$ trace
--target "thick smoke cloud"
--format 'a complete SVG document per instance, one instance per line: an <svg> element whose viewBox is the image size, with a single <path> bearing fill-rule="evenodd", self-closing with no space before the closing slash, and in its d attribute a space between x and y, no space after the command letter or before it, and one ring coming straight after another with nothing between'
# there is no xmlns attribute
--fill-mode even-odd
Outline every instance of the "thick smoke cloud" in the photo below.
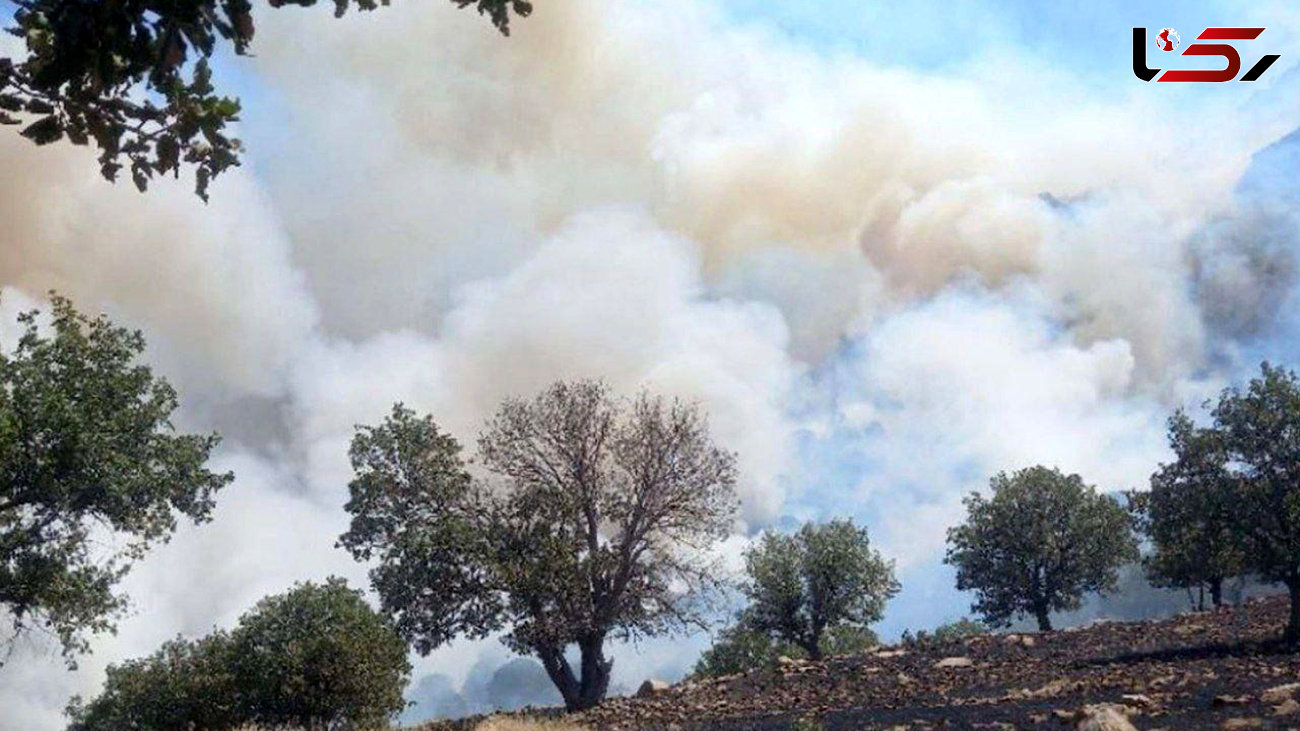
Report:
<svg viewBox="0 0 1300 731"><path fill-rule="evenodd" d="M466 445L502 396L528 393L557 378L601 376L623 394L646 387L702 401L717 438L740 455L743 524L725 551L734 560L754 529L847 511L865 521L908 582L886 631L963 614L964 600L934 588L944 529L960 516L960 497L998 471L1041 461L1079 472L1106 490L1140 485L1164 453L1162 425L1168 410L1211 394L1282 333L1294 292L1294 200L1269 196L1290 181L1237 190L1254 154L1287 133L1296 98L1277 88L1259 113L1206 97L1199 117L1166 115L1176 89L1117 94L999 48L961 74L914 71L843 53L825 56L759 26L735 26L708 2L547 2L507 40L449 3L408 3L335 22L327 13L287 8L259 16L258 57L248 62L247 165L217 182L210 206L195 201L184 181L162 182L146 196L101 182L87 152L0 136L0 338L12 334L13 316L55 288L148 334L151 361L183 391L182 428L222 431L221 465L238 473L210 525L184 529L128 578L136 612L70 674L49 647L27 640L0 672L0 729L58 729L68 695L95 692L106 664L150 651L165 638L229 625L261 595L334 573L364 586L364 570L332 546L346 522L347 444L355 424L376 421L396 399L430 412ZM617 683L682 671L705 639L617 649ZM490 642L457 642L418 662L417 678L441 672L449 689L465 689L476 658L499 668L505 651Z"/></svg>

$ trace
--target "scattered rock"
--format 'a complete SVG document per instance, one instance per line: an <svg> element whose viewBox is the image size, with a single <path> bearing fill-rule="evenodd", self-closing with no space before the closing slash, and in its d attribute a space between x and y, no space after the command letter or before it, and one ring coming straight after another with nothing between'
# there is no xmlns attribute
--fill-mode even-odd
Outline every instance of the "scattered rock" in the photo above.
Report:
<svg viewBox="0 0 1300 731"><path fill-rule="evenodd" d="M1297 691L1300 691L1300 683L1290 683L1278 686L1264 690L1260 695L1260 700L1265 703L1272 704L1277 704L1296 697Z"/></svg>
<svg viewBox="0 0 1300 731"><path fill-rule="evenodd" d="M1079 720L1077 727L1078 731L1138 731L1130 722L1124 712L1124 707L1114 704L1097 704L1084 707L1078 714Z"/></svg>
<svg viewBox="0 0 1300 731"><path fill-rule="evenodd" d="M877 658L898 658L906 655L908 651L901 649L882 649L874 653Z"/></svg>
<svg viewBox="0 0 1300 731"><path fill-rule="evenodd" d="M1236 706L1245 705L1250 702L1250 698L1245 696L1215 695L1212 700L1211 705L1215 707Z"/></svg>
<svg viewBox="0 0 1300 731"><path fill-rule="evenodd" d="M1256 718L1231 718L1226 720L1222 723L1221 728L1226 729L1236 729L1259 728L1264 725L1262 719Z"/></svg>
<svg viewBox="0 0 1300 731"><path fill-rule="evenodd" d="M1292 715L1300 713L1300 702L1293 698L1289 698L1273 708L1273 715Z"/></svg>
<svg viewBox="0 0 1300 731"><path fill-rule="evenodd" d="M1151 698L1143 694L1125 694L1120 697L1125 705L1131 707L1147 709L1153 708L1156 704Z"/></svg>
<svg viewBox="0 0 1300 731"><path fill-rule="evenodd" d="M950 657L944 658L933 664L934 668L966 668L974 666L974 662L968 657L959 656L957 657Z"/></svg>
<svg viewBox="0 0 1300 731"><path fill-rule="evenodd" d="M670 684L665 681L656 679L648 679L641 684L636 693L636 697L641 698L648 697L661 694L670 688Z"/></svg>

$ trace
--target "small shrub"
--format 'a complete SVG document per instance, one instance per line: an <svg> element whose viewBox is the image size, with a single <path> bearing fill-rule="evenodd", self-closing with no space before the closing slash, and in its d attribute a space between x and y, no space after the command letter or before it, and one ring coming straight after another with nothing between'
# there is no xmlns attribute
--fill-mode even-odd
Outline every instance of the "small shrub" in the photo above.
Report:
<svg viewBox="0 0 1300 731"><path fill-rule="evenodd" d="M963 618L956 621L943 624L937 627L932 631L921 630L914 634L909 631L905 631L902 636L902 643L911 646L929 646L945 644L988 633L988 627L977 621L967 618Z"/></svg>
<svg viewBox="0 0 1300 731"><path fill-rule="evenodd" d="M150 656L109 667L103 692L88 704L75 697L68 707L69 731L174 731L181 728L220 731L245 724L290 725L306 729L352 729L384 726L403 706L402 692L409 676L406 646L392 628L339 578L321 584L305 583L263 601L242 617L233 633L216 632L198 640L174 639Z"/></svg>
<svg viewBox="0 0 1300 731"><path fill-rule="evenodd" d="M744 672L749 670L774 666L780 657L800 659L808 657L808 653L798 645L773 639L767 634L750 630L740 624L722 630L714 644L701 655L692 672L694 677L717 677ZM879 644L876 634L867 627L838 626L823 633L821 647L823 655L842 655L859 653Z"/></svg>

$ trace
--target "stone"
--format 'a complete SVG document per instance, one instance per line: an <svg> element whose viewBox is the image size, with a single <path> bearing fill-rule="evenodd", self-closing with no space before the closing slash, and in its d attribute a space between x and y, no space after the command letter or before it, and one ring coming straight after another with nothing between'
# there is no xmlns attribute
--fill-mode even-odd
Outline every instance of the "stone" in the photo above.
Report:
<svg viewBox="0 0 1300 731"><path fill-rule="evenodd" d="M1291 683L1283 685L1276 686L1263 691L1260 695L1260 700L1265 703L1270 704L1277 704L1296 697L1297 691L1300 691L1300 683Z"/></svg>
<svg viewBox="0 0 1300 731"><path fill-rule="evenodd" d="M1289 698L1273 708L1273 715L1292 715L1300 713L1300 702L1293 698Z"/></svg>
<svg viewBox="0 0 1300 731"><path fill-rule="evenodd" d="M1079 720L1077 727L1077 731L1138 731L1135 727L1130 723L1121 706L1114 704L1097 704L1084 707L1078 714Z"/></svg>
<svg viewBox="0 0 1300 731"><path fill-rule="evenodd" d="M939 668L968 668L974 665L973 661L969 657L950 657L944 658L935 663L932 667Z"/></svg>
<svg viewBox="0 0 1300 731"><path fill-rule="evenodd" d="M1155 704L1150 697L1143 694L1125 694L1121 696L1124 705L1132 707L1148 709L1154 707Z"/></svg>
<svg viewBox="0 0 1300 731"><path fill-rule="evenodd" d="M670 684L665 681L656 679L648 679L641 684L636 693L636 697L643 698L661 694L670 688Z"/></svg>
<svg viewBox="0 0 1300 731"><path fill-rule="evenodd" d="M1250 698L1245 696L1215 695L1212 700L1211 705L1215 707L1234 706L1245 705L1250 702Z"/></svg>

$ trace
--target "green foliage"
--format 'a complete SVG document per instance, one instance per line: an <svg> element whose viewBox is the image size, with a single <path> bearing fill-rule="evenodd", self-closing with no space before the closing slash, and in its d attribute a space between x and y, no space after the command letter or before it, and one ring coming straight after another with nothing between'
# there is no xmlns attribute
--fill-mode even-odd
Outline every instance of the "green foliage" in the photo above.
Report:
<svg viewBox="0 0 1300 731"><path fill-rule="evenodd" d="M489 474L479 481L467 475L457 444L431 421L398 404L380 426L359 428L350 453L356 477L350 484L352 524L339 542L359 560L375 562L370 576L386 614L422 654L458 636L482 637L502 629L512 650L537 655L570 709L590 707L606 694L612 662L602 655L606 638L657 635L700 622L705 607L699 602L717 582L712 565L700 558L702 551L728 533L734 511L735 456L714 447L699 408L645 394L630 402L615 400L599 382L557 383L532 400L507 399L479 436L479 461ZM564 652L575 645L582 662L575 672Z"/></svg>
<svg viewBox="0 0 1300 731"><path fill-rule="evenodd" d="M1059 470L1036 466L1010 474L1000 473L991 480L992 497L988 499L974 492L964 500L969 515L965 524L949 529L946 562L957 567L957 589L976 591L976 601L972 608L992 626L1006 626L1014 616L1033 615L1044 632L1051 629L1049 612L1077 609L1085 592L1105 592L1114 588L1118 566L1139 557L1127 513L1112 497L1099 494L1077 475L1063 475Z"/></svg>
<svg viewBox="0 0 1300 731"><path fill-rule="evenodd" d="M1221 605L1223 580L1242 573L1245 558L1237 505L1238 481L1229 468L1227 446L1222 431L1196 427L1185 413L1180 411L1169 420L1169 440L1176 457L1174 462L1162 465L1151 477L1151 492L1131 494L1129 503L1141 531L1150 538L1154 551L1144 562L1153 586L1184 588L1208 586L1215 606Z"/></svg>
<svg viewBox="0 0 1300 731"><path fill-rule="evenodd" d="M215 495L233 476L213 473L204 467L218 436L176 434L168 419L178 404L175 390L136 360L146 347L141 334L113 326L106 317L88 318L76 312L69 300L54 296L48 327L37 327L38 312L20 315L21 332L10 354L0 353L0 604L11 618L16 634L34 625L48 629L61 640L67 659L86 649L88 634L111 630L127 599L114 591L118 581L152 544L170 537L180 515L197 522L208 520Z"/></svg>
<svg viewBox="0 0 1300 731"><path fill-rule="evenodd" d="M264 599L243 618L232 636L233 663L243 705L250 710L249 719L270 726L285 725L307 728L364 728L380 726L404 708L402 693L410 674L406 645L393 628L341 579L333 578L323 584L303 583L286 593Z"/></svg>
<svg viewBox="0 0 1300 731"><path fill-rule="evenodd" d="M781 656L799 660L809 656L803 648L791 643L773 639L769 634L752 630L739 623L721 630L710 648L703 653L691 673L697 677L718 677L773 666ZM858 654L879 644L877 635L870 628L846 625L840 625L826 630L821 641L821 655L829 656Z"/></svg>
<svg viewBox="0 0 1300 731"><path fill-rule="evenodd" d="M206 200L210 179L240 162L241 142L229 136L228 126L239 119L240 101L217 93L207 60L225 43L238 55L247 54L255 34L250 0L123 0L116 2L75 2L71 0L13 0L18 8L10 32L25 41L25 58L0 58L0 124L26 124L20 133L40 146L66 138L75 145L87 145L92 139L99 148L101 172L111 182L127 166L135 185L143 192L154 174L179 173L182 163L195 169L196 192ZM450 0L461 7L473 5L504 33L508 33L511 12L524 17L533 10L529 0ZM335 16L342 16L350 6L370 11L389 0L334 0ZM317 0L269 0L272 9L287 5L313 6Z"/></svg>
<svg viewBox="0 0 1300 731"><path fill-rule="evenodd" d="M1227 389L1214 410L1215 427L1221 434L1228 461L1238 479L1238 488L1233 506L1245 545L1245 568L1266 580L1285 583L1291 593L1292 607L1285 638L1292 641L1300 640L1300 384L1294 372L1264 363L1259 377L1251 380L1245 390Z"/></svg>
<svg viewBox="0 0 1300 731"><path fill-rule="evenodd" d="M940 625L932 631L920 630L914 634L909 631L904 631L901 639L903 644L915 646L922 646L943 645L986 634L989 632L989 628L981 622L967 618L962 619Z"/></svg>
<svg viewBox="0 0 1300 731"><path fill-rule="evenodd" d="M390 626L340 579L333 578L322 584L302 583L286 593L266 598L241 618L233 633L217 632L196 641L172 640L151 656L110 667L102 694L87 704L75 698L69 707L70 731L166 731L189 728L217 731L251 724L329 729L379 728L385 725L404 705L402 694L410 673L405 644Z"/></svg>
<svg viewBox="0 0 1300 731"><path fill-rule="evenodd" d="M734 625L721 630L710 648L704 651L691 672L698 677L717 677L739 673L754 669L771 667L779 657L802 657L806 655L802 649L788 643L773 640L769 634L750 630L741 625Z"/></svg>
<svg viewBox="0 0 1300 731"><path fill-rule="evenodd" d="M67 709L72 720L68 731L118 731L123 728L144 731L192 728L217 730L236 727L240 723L242 711L238 706L234 693L235 680L231 671L230 639L226 633L218 632L196 641L189 641L179 637L166 643L154 655L109 666L102 694L88 704L75 697Z"/></svg>
<svg viewBox="0 0 1300 731"><path fill-rule="evenodd" d="M800 647L814 659L822 656L825 631L838 626L865 627L881 618L886 602L901 588L894 576L893 563L885 560L871 546L867 531L854 525L851 520L837 519L824 524L807 523L794 535L767 533L746 555L746 579L741 588L751 603L741 615L741 622L749 629Z"/></svg>

